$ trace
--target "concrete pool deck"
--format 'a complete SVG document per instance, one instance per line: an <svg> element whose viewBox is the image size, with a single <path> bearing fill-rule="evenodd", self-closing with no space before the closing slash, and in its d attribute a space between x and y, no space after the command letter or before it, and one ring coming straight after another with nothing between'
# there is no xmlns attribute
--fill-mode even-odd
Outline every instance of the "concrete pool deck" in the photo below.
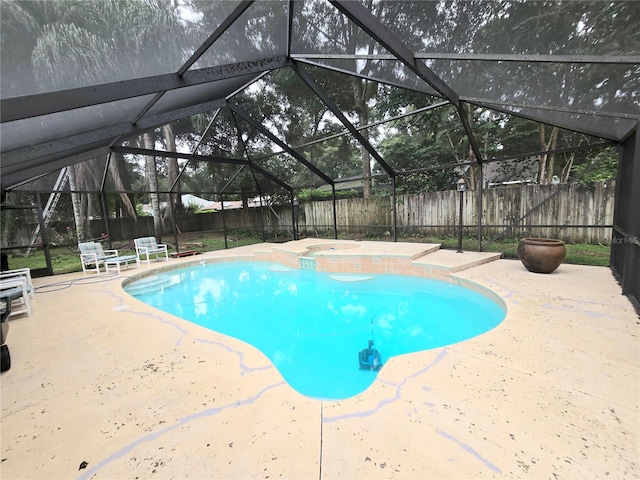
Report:
<svg viewBox="0 0 640 480"><path fill-rule="evenodd" d="M458 344L390 359L371 388L359 396L339 401L321 401L303 397L288 386L266 357L252 346L155 310L124 293L120 284L129 276L168 265L161 261L122 271L120 276L73 274L34 279L37 288L32 315L11 317L8 339L13 367L1 375L1 479L120 478L304 479L613 478L640 478L639 342L640 320L608 268L563 265L551 275L530 274L518 260L497 260L453 273L454 277L476 282L498 294L508 307L505 322L487 333ZM168 261L170 266L222 257L249 255L275 246L260 244ZM384 250L393 251L394 243L385 243Z"/></svg>

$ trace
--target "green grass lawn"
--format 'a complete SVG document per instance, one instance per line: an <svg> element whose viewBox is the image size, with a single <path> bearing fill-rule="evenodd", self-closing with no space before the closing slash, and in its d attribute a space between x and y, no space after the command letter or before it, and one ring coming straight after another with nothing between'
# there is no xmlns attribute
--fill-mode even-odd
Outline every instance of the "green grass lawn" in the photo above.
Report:
<svg viewBox="0 0 640 480"><path fill-rule="evenodd" d="M78 246L58 246L50 248L51 260L54 274L61 274L82 271ZM200 253L210 251L225 249L224 236L203 233L201 234L185 234L178 236L180 251L194 250ZM27 257L15 251L5 250L9 257L9 265L10 269L27 268L33 270L46 269L46 263L43 249L36 249ZM258 243L263 239L252 234L228 234L228 248ZM113 242L112 247L118 250L118 255L136 255L133 240L126 242ZM174 238L163 237L162 242L168 244L169 253L176 251ZM102 248L109 248L105 242Z"/></svg>
<svg viewBox="0 0 640 480"><path fill-rule="evenodd" d="M609 266L610 249L609 245L567 244L567 256L564 263L599 266ZM78 249L76 245L54 247L50 249L54 274L59 274L82 271ZM179 235L180 251L193 250L200 252L204 252L224 249L224 236L206 233ZM46 269L44 254L42 250L35 250L28 258L8 250L10 268L17 268ZM501 240L486 246L483 242L483 251L504 253L504 258L518 259L517 250L518 240ZM412 237L399 237L397 241L405 241L443 244L441 248L452 249L457 249L458 242L457 237ZM263 242L260 235L244 233L228 235L228 248ZM135 254L133 240L129 242L114 242L113 247L118 250L119 255L130 255ZM473 237L463 237L463 249L469 251L477 251L477 239ZM340 235L341 239L389 241L389 237L372 238L368 236L360 238ZM164 237L163 242L168 244L170 252L175 251L175 246L173 238ZM267 241L274 241L273 235ZM286 240L285 236L280 240Z"/></svg>

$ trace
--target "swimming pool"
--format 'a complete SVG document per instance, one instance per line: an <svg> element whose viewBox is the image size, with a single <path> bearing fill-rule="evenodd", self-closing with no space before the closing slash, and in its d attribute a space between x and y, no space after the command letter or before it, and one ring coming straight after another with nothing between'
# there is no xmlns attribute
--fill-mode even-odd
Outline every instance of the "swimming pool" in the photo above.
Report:
<svg viewBox="0 0 640 480"><path fill-rule="evenodd" d="M498 303L475 291L446 282L406 276L370 274L354 275L300 270L269 262L252 261L205 264L168 271L140 279L126 286L125 290L145 303L199 325L246 342L261 350L273 363L288 383L301 394L315 398L330 399L348 398L366 390L376 378L377 371L359 369L358 354L372 339L384 362L392 357L451 344L476 336L497 326L505 318L505 311Z"/></svg>

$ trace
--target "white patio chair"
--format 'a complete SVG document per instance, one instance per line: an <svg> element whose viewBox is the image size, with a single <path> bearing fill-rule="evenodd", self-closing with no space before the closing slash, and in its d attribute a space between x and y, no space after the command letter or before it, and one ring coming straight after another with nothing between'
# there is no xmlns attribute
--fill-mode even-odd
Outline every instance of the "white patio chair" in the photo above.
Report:
<svg viewBox="0 0 640 480"><path fill-rule="evenodd" d="M103 248L101 244L97 242L84 242L78 244L80 252L80 257L84 275L88 271L95 271L98 275L100 272L100 264L103 264L106 259L118 256L118 250L112 249L103 250ZM95 268L91 267L93 264Z"/></svg>
<svg viewBox="0 0 640 480"><path fill-rule="evenodd" d="M28 293L31 298L35 298L35 289L34 291L30 269L28 268L17 269L7 270L0 272L0 281L6 281L23 279L26 283Z"/></svg>
<svg viewBox="0 0 640 480"><path fill-rule="evenodd" d="M0 280L0 298L8 299L6 300L11 303L11 311L10 315L15 315L25 313L29 316L31 315L31 303L29 289L26 276L22 275L23 276L15 276ZM14 302L22 306L17 308L14 307ZM32 287L30 291L34 291Z"/></svg>
<svg viewBox="0 0 640 480"><path fill-rule="evenodd" d="M146 261L147 264L150 264L150 255L155 255L156 260L159 255L165 255L165 261L168 261L168 252L166 244L158 244L155 237L144 237L135 239L134 239L134 242L137 256L139 261Z"/></svg>

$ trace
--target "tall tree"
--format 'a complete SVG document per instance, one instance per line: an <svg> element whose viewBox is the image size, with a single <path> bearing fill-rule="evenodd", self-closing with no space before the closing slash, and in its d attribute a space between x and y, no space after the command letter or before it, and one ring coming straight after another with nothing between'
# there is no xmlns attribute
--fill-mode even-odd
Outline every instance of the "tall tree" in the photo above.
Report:
<svg viewBox="0 0 640 480"><path fill-rule="evenodd" d="M160 205L158 193L157 194L158 188L156 160L154 156L145 156L145 176L148 187L154 223L154 236L159 237L161 236L162 228L162 215L160 209ZM153 150L155 147L153 133L149 132L142 135L144 148L148 150Z"/></svg>

